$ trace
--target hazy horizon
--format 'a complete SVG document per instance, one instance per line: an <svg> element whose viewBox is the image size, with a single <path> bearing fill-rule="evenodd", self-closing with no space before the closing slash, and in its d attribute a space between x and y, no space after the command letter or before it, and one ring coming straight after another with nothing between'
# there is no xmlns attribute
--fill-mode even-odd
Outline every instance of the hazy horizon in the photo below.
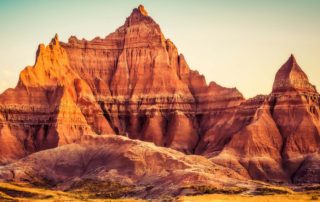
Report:
<svg viewBox="0 0 320 202"><path fill-rule="evenodd" d="M280 1L272 0L266 2L250 0L211 1L207 0L197 1L187 0L182 2L165 0L164 1L144 0L138 1L134 0L114 1L109 0L77 1L73 0L67 1L52 1L42 0L18 1L0 0L0 24L2 28L0 35L0 42L2 46L0 53L0 92L10 87L15 87L18 80L19 72L28 65L33 65L38 44L43 43L48 44L56 32L59 36L60 41L67 41L71 35L90 40L97 36L104 37L122 25L133 9L140 4L144 5L149 14L160 26L166 38L170 38L185 57L190 67L206 76L207 83L214 81L225 87L235 87L248 98L260 94L270 94L275 74L280 67L289 57L293 52L299 64L308 76L311 83L320 88L320 1L314 0L301 1L297 0L284 0Z"/></svg>

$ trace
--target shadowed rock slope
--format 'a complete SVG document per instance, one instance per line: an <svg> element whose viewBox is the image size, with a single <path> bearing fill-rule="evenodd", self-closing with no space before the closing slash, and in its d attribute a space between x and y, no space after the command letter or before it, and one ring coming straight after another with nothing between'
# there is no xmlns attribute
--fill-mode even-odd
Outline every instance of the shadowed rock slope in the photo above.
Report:
<svg viewBox="0 0 320 202"><path fill-rule="evenodd" d="M232 167L244 175L255 179L296 182L320 182L319 175L320 171L320 167L315 165L319 162L320 130L319 112L320 98L314 86L310 84L306 75L297 64L293 55L288 60L280 69L277 73L275 79L272 92L266 96L258 96L248 100L240 104L232 115L230 119L223 120L219 125L214 121L212 121L212 126L201 140L198 149L198 154L204 154L212 158L214 162L230 167ZM306 165L310 166L307 170Z"/></svg>
<svg viewBox="0 0 320 202"><path fill-rule="evenodd" d="M232 188L247 187L251 186L249 183L245 182L243 177L231 170L215 164L204 157L200 156L186 155L175 150L162 147L158 147L151 143L134 140L119 136L93 136L85 135L78 142L62 146L57 148L35 153L23 159L0 168L0 178L3 181L22 181L66 191L74 191L88 187L98 186L95 188L101 192L106 191L103 187L106 182L118 188L120 193L122 188L126 188L122 194L127 197L154 198L161 198L167 196L177 196L186 193L197 193L197 187L205 186L224 190L226 186L232 192Z"/></svg>

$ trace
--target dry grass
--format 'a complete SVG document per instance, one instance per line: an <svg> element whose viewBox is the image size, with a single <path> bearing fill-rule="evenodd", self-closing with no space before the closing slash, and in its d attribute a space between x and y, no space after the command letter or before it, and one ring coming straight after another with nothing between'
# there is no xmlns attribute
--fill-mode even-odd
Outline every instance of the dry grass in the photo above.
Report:
<svg viewBox="0 0 320 202"><path fill-rule="evenodd" d="M84 197L90 199L99 199L104 198L115 199L128 197L131 194L137 191L137 188L136 188L132 186L125 186L115 182L108 181L98 182L94 180L87 179L74 184L68 191L68 192L83 196Z"/></svg>
<svg viewBox="0 0 320 202"><path fill-rule="evenodd" d="M98 202L102 201L113 202L121 202L138 201L140 200L128 199L101 199L97 198L95 199L91 199L86 196L91 194L67 192L37 188L30 186L30 184L22 183L8 183L0 182L0 201L24 201L45 202L68 201L72 202L73 201L90 201Z"/></svg>
<svg viewBox="0 0 320 202"><path fill-rule="evenodd" d="M105 199L112 197L123 197L123 194L132 189L129 187L124 187L120 185L109 182L97 185L93 182L89 182L77 184L68 192L38 188L26 183L4 183L0 182L0 201L8 202L13 201L32 201L39 202L74 201L103 202L101 201L112 202L121 202L142 201L144 200L126 199ZM208 193L208 194L193 196L185 196L175 199L171 198L166 201L195 202L208 202L212 201L217 202L243 202L247 201L252 202L297 202L316 201L320 201L320 192L317 190L307 191L302 193L300 192L294 192L289 189L281 187L274 187L270 186L261 188L258 188L250 195L242 193L244 189L238 190L220 190L213 188L203 187L193 187L201 193ZM157 201L162 201L165 199L161 199Z"/></svg>
<svg viewBox="0 0 320 202"><path fill-rule="evenodd" d="M261 182L257 182L256 185L258 185L248 192L243 192L242 194L239 190L239 193L235 192L234 193L230 192L207 192L209 194L190 196L183 196L178 198L177 201L182 202L243 202L295 202L320 201L320 189L318 189L320 186L306 187L300 192L296 192L287 187L281 186L276 186Z"/></svg>
<svg viewBox="0 0 320 202"><path fill-rule="evenodd" d="M208 186L191 186L190 188L196 191L199 195L206 194L239 194L244 192L248 190L247 188L235 187L223 188L219 188Z"/></svg>
<svg viewBox="0 0 320 202"><path fill-rule="evenodd" d="M319 199L320 197L315 195L301 194L290 194L268 195L262 195L256 196L252 195L230 195L214 194L210 194L210 195L188 196L181 197L177 200L180 202L236 202L288 202L299 202L316 201L320 201Z"/></svg>

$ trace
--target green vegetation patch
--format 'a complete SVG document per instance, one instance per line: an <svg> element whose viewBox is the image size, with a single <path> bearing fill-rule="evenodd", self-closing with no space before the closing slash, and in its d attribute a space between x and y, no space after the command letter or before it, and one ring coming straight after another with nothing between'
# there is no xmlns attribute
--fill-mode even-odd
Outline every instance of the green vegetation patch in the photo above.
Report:
<svg viewBox="0 0 320 202"><path fill-rule="evenodd" d="M195 190L197 193L202 194L239 194L244 192L248 190L249 189L241 187L223 188L218 188L210 186L206 186L202 185L204 186L192 186L191 189Z"/></svg>
<svg viewBox="0 0 320 202"><path fill-rule="evenodd" d="M115 199L119 198L126 197L133 193L135 190L133 186L125 186L115 182L107 181L97 181L89 179L84 180L80 181L72 185L72 187L68 190L67 191L72 193L84 195L88 198L95 199L104 198Z"/></svg>
<svg viewBox="0 0 320 202"><path fill-rule="evenodd" d="M304 187L304 189L302 190L307 191L320 191L320 186L318 185L316 186L308 186Z"/></svg>
<svg viewBox="0 0 320 202"><path fill-rule="evenodd" d="M43 195L35 193L19 190L12 189L8 188L0 187L0 192L4 193L4 194L14 198L16 197L21 198L25 198L42 199L49 198L52 196L44 195Z"/></svg>
<svg viewBox="0 0 320 202"><path fill-rule="evenodd" d="M311 196L311 199L309 200L319 200L319 197L315 195Z"/></svg>
<svg viewBox="0 0 320 202"><path fill-rule="evenodd" d="M16 200L2 192L0 192L0 201L3 202L8 202L11 201L9 202L15 201L16 201Z"/></svg>
<svg viewBox="0 0 320 202"><path fill-rule="evenodd" d="M283 194L289 194L290 192L286 190L282 189L280 189L269 187L259 187L252 193L255 195L268 195Z"/></svg>

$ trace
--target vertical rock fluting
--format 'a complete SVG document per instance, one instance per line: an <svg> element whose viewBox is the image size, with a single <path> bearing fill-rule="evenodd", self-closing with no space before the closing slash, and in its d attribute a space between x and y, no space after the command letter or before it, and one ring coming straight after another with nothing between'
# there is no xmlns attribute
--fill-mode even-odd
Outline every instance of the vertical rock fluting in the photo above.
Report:
<svg viewBox="0 0 320 202"><path fill-rule="evenodd" d="M138 7L134 9L123 25L104 39L96 38L91 41L79 40L74 37L70 38L68 43L61 43L68 55L71 68L84 80L88 83L108 118L111 125L116 133L126 135L130 137L153 142L157 145L171 147L187 153L193 153L201 133L199 129L198 113L203 113L219 104L222 109L231 107L244 98L237 90L220 87L218 91L224 98L212 98L211 94L217 94L215 90L208 87L203 76L196 72L191 70L183 57L172 42L164 37L158 24L148 15L143 6ZM225 104L223 99L230 100Z"/></svg>
<svg viewBox="0 0 320 202"><path fill-rule="evenodd" d="M320 109L320 97L314 85L310 84L307 76L298 65L293 55L287 61L277 73L270 98L272 109L272 116L279 129L284 139L281 153L283 158L284 164L291 176L293 180L300 178L298 173L296 177L296 169L303 166L304 161L308 160L309 162L316 158L310 158L310 156L319 156L320 140L320 121L319 117ZM320 166L314 171L316 172L320 172Z"/></svg>
<svg viewBox="0 0 320 202"><path fill-rule="evenodd" d="M272 92L267 96L259 96L248 100L239 105L234 113L227 119L222 119L222 122L217 121L212 117L214 124L203 137L198 147L199 153L203 153L212 158L214 162L227 166L232 167L240 173L247 176L255 179L298 182L307 181L313 182L318 181L312 178L312 173L307 165L311 166L314 173L320 172L320 166L316 166L319 161L320 135L319 104L320 97L314 86L310 84L308 78L297 63L293 55L291 55L287 62L280 68L276 75Z"/></svg>
<svg viewBox="0 0 320 202"><path fill-rule="evenodd" d="M71 143L79 138L81 135L91 133L114 133L108 123L103 117L103 113L88 85L70 68L66 52L60 45L57 35L48 46L40 45L36 57L36 61L34 66L26 67L20 74L19 81L15 89L7 89L0 97L1 108L0 106L1 121L0 140L5 145L0 148L0 161L3 163L9 162L13 159L21 158L31 153L41 150L56 147L63 144Z"/></svg>

